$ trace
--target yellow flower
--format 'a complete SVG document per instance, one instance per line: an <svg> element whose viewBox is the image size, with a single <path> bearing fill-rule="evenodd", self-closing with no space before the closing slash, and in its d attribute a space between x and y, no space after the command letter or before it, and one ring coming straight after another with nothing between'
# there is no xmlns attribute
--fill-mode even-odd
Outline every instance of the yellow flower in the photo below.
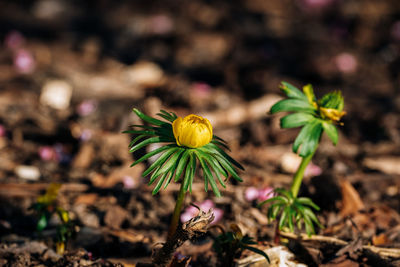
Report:
<svg viewBox="0 0 400 267"><path fill-rule="evenodd" d="M182 119L183 118L179 117L172 123L173 128L173 132L176 142L180 146L185 146L191 148L196 148L201 147L207 144L212 140L213 136L212 126L210 122L205 118L195 115L191 114Z"/></svg>
<svg viewBox="0 0 400 267"><path fill-rule="evenodd" d="M327 118L335 122L341 121L339 120L347 113L344 111L340 111L336 109L330 108L326 108L320 107L321 114L323 118Z"/></svg>

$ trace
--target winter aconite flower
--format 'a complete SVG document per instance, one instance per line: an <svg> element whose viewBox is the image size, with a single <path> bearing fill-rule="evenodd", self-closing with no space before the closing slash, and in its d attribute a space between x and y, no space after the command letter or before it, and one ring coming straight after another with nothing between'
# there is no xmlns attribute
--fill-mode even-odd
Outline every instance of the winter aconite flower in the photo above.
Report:
<svg viewBox="0 0 400 267"><path fill-rule="evenodd" d="M212 140L213 136L213 132L211 124L208 119L195 115L191 114L182 119L183 118L179 117L172 122L174 136L179 147L180 146L185 146L191 148L196 148L201 147L207 144Z"/></svg>
<svg viewBox="0 0 400 267"><path fill-rule="evenodd" d="M142 148L151 144L162 143L162 146L147 153L133 163L132 166L144 161L155 155L160 155L158 159L151 164L148 169L143 172L143 176L150 176L149 185L156 183L153 194L156 194L162 187L166 188L171 181L179 182L183 185L184 192L191 191L193 181L197 168L200 167L202 175L204 179L205 190L207 192L209 185L217 196L221 196L216 181L225 188L225 180L231 176L238 181L242 181L238 175L235 167L242 169L244 168L228 155L223 149L227 147L225 141L213 134L211 123L205 118L195 115L189 115L183 118L177 116L173 113L162 111L156 115L165 120L156 119L148 116L136 109L134 109L135 114L150 125L133 125L132 127L141 128L124 132L134 134L134 138L130 145L130 152L135 152Z"/></svg>

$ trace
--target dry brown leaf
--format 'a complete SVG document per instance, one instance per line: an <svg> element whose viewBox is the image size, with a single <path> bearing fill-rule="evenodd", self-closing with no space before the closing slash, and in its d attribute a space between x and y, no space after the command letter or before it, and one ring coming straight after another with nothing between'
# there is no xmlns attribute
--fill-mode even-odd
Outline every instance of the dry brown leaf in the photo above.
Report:
<svg viewBox="0 0 400 267"><path fill-rule="evenodd" d="M364 204L360 197L358 193L348 180L342 180L340 183L341 190L342 194L342 207L340 211L341 216L346 216L351 215L356 213L357 211L362 210L365 208Z"/></svg>

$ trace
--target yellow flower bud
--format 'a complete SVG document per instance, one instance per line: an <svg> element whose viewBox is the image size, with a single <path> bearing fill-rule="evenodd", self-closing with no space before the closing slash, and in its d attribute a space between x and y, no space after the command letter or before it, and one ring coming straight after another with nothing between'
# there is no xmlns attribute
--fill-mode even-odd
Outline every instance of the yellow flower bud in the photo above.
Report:
<svg viewBox="0 0 400 267"><path fill-rule="evenodd" d="M185 146L191 148L196 148L201 147L207 144L212 140L213 136L212 126L210 122L205 118L195 115L191 114L182 119L183 118L179 117L172 123L173 128L173 132L176 142L180 146Z"/></svg>

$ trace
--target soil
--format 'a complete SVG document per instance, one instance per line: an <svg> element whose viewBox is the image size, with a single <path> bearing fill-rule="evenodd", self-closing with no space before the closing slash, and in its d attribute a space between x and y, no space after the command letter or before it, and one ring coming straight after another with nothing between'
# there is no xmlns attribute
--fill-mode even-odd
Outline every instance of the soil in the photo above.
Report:
<svg viewBox="0 0 400 267"><path fill-rule="evenodd" d="M317 214L324 228L317 230L317 239L311 241L298 235L284 238L298 262L311 266L400 266L400 64L400 6L397 0L365 1L319 0L173 1L90 1L37 0L33 1L0 1L0 238L0 266L133 266L139 262L150 262L154 245L165 240L179 185L173 183L156 195L141 174L150 161L130 168L130 164L146 152L129 153L130 136L121 132L141 122L131 111L134 106L153 117L161 108L183 116L193 113L210 118L215 134L226 140L231 149L230 155L243 164L245 171L239 173L244 181L239 183L231 179L219 199L211 191L206 193L200 173L195 178L192 194L185 198L185 207L211 200L222 215L218 223L227 230L232 222L240 225L242 231L257 240L259 249L275 247L275 224L266 219L266 206L257 208L258 200L249 201L244 197L247 189L288 188L299 160L290 150L299 129L279 129L279 116L266 114L272 104L284 95L279 91L280 81L286 81L300 87L311 82L318 97L332 90L341 90L344 96L346 113L339 131L339 143L334 147L324 135L299 194L310 198L322 208ZM56 227L61 223L56 215L51 218L47 227L40 233L36 231L38 219L31 207L53 182L62 184L56 204L68 211L76 233L68 242L64 256L55 252ZM198 240L185 243L179 250L181 257L191 257L190 266L216 266L217 258L211 247L214 230ZM252 254L246 251L241 258ZM369 250L369 244L378 250Z"/></svg>

